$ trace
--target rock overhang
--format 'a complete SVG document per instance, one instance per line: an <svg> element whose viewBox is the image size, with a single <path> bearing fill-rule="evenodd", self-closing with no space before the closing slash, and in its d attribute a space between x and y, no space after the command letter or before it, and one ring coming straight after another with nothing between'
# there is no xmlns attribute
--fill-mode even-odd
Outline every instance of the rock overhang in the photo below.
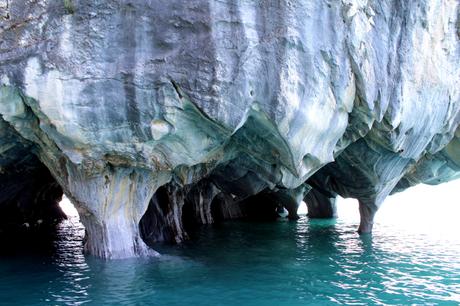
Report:
<svg viewBox="0 0 460 306"><path fill-rule="evenodd" d="M66 2L71 11L63 3L39 1L29 6L23 0L10 1L8 19L2 19L0 112L3 130L10 130L12 136L1 140L6 147L20 142L49 169L56 181L79 209L90 235L88 250L101 257L125 257L146 252L140 237L139 223L147 210L150 214L141 231L154 240L172 239L178 241L186 237L181 224L182 207L193 207L201 223L212 222L212 204L221 208L220 216L244 216L251 196L268 194L291 211L293 203L304 197L333 216L333 198L338 194L359 199L365 221L360 228L369 230L373 215L387 195L418 183L436 184L459 177L458 127L460 120L458 13L460 9L456 2L422 1L418 3L345 1L332 3L302 1L271 3L225 3L213 1L127 2ZM11 163L17 152L2 158L1 163Z"/></svg>

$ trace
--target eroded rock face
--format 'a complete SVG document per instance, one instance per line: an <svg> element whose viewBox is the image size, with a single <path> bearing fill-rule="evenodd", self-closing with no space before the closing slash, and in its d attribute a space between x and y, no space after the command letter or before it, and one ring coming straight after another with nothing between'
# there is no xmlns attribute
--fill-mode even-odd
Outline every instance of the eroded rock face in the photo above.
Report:
<svg viewBox="0 0 460 306"><path fill-rule="evenodd" d="M77 206L88 233L87 251L101 257L114 258L149 253L141 237L152 242L167 240L180 241L187 236L182 223L183 218L206 224L216 219L241 217L250 214L249 201L271 195L270 206L285 206L295 220L295 206L312 191L328 197L309 196L317 204L327 208L337 194L359 199L362 215L361 232L372 229L372 217L387 195L422 182L435 184L459 177L460 170L460 90L460 38L459 31L460 9L457 1L280 1L276 2L168 1L35 1L11 0L0 4L1 29L0 50L0 133L12 132L0 140L1 147L25 145L0 156L2 179L10 173L8 166L21 154L31 155L45 165L64 192Z"/></svg>

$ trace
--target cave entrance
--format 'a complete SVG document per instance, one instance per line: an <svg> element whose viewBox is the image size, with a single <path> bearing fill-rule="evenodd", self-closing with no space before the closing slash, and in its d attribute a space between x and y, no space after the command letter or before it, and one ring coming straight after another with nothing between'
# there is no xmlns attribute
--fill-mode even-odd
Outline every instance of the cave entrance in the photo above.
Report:
<svg viewBox="0 0 460 306"><path fill-rule="evenodd" d="M81 259L84 253L85 228L80 219L79 213L73 203L64 195L58 205L67 218L57 224L56 229L56 235L54 240L55 244L55 256L58 258L62 257L66 260L73 259Z"/></svg>
<svg viewBox="0 0 460 306"><path fill-rule="evenodd" d="M63 212L67 217L68 218L74 218L75 220L80 221L79 215L77 210L76 208L70 200L64 195L63 195L62 199L59 203L59 206Z"/></svg>
<svg viewBox="0 0 460 306"><path fill-rule="evenodd" d="M31 154L16 162L10 164L3 168L3 172L0 178L0 240L1 246L0 253L7 254L25 251L45 250L52 246L56 233L56 226L66 217L59 205L63 193L62 189L45 166L40 162L36 156Z"/></svg>
<svg viewBox="0 0 460 306"><path fill-rule="evenodd" d="M300 216L306 216L308 213L308 209L306 203L303 201L302 201L299 206L297 210L297 214Z"/></svg>
<svg viewBox="0 0 460 306"><path fill-rule="evenodd" d="M202 225L198 220L194 206L192 202L186 199L182 208L182 216L181 214L182 224L184 229L187 234L188 234L189 238L193 238L196 234L197 231L200 227Z"/></svg>

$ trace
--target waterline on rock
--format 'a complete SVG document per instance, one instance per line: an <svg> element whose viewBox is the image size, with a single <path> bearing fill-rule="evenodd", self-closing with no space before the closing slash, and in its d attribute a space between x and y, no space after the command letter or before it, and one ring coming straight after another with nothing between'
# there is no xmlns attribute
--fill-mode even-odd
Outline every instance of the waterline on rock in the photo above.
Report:
<svg viewBox="0 0 460 306"><path fill-rule="evenodd" d="M349 303L366 304L446 304L459 302L460 266L460 240L458 235L448 235L448 239L440 239L428 229L421 232L403 223L398 224L387 218L377 219L375 231L371 236L362 237L355 232L360 217L352 204L340 200L338 204L339 217L335 219L309 219L303 216L296 223L283 219L276 222L227 222L200 227L192 239L179 245L164 245L159 249L164 255L157 257L141 257L107 261L83 254L84 227L70 219L60 224L56 253L52 257L24 255L0 262L0 300L6 303L31 304L35 305L87 303L101 305L120 303L151 303L158 305L203 304L233 305L242 301L246 305L308 305ZM452 225L439 223L439 232L448 229L460 232L459 224ZM432 207L425 202L404 204L422 210ZM387 213L398 213L398 206L388 205ZM456 203L440 203L441 208L452 208ZM430 220L419 218L421 223Z"/></svg>

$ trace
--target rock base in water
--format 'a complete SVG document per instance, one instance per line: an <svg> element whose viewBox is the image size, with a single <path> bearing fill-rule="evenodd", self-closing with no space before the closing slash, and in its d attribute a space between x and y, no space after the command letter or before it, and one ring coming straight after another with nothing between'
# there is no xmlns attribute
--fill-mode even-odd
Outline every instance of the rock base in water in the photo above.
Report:
<svg viewBox="0 0 460 306"><path fill-rule="evenodd" d="M270 220L278 217L277 211L288 210L288 218L296 220L298 204L305 199L311 218L335 217L335 195L359 199L361 215L360 232L371 232L374 214L387 196L419 183L437 184L460 177L460 68L459 1L253 1L233 2L202 0L142 1L118 2L9 0L7 6L0 4L0 26L2 30L0 55L0 227L60 219L56 203L63 192L76 205L87 231L86 251L102 258L122 258L149 253L148 244L183 241L194 226L227 219L244 217L255 220Z"/></svg>

